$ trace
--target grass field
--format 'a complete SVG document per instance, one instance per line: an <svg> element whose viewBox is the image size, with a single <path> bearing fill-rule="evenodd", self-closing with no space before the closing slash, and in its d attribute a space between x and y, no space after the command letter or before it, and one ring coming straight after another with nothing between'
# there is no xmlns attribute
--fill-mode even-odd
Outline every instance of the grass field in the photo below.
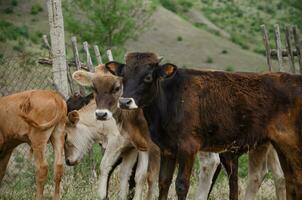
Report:
<svg viewBox="0 0 302 200"><path fill-rule="evenodd" d="M100 162L102 154L98 145L95 145L93 149L93 161L91 156L86 156L78 166L72 167L65 166L65 172L62 183L62 200L72 200L76 199L87 200L96 199L97 179L93 177L92 172L93 162L97 166ZM25 156L25 158L18 156L20 152L18 150L11 160L9 166L15 169L14 174L9 177L5 177L0 189L0 200L24 200L33 199L35 192L35 170L32 164L32 158ZM228 185L228 179L224 172L221 172L213 189L210 199L213 200L227 200L229 192ZM258 195L259 199L276 199L274 185L269 173L265 179L261 187ZM247 158L245 155L240 158L239 182L240 194L240 199L243 199L247 178ZM51 148L49 148L48 154L49 172L45 190L46 199L50 199L54 188L52 183L53 171L52 167L53 157ZM192 173L190 190L188 195L188 199L194 199L195 192L199 192L197 186L199 170L199 164L200 160L196 159L193 173ZM109 194L110 199L118 199L119 184L119 180L118 176L119 172L119 168L117 168L110 181ZM175 174L173 183L170 188L169 199L176 199L175 184ZM158 195L158 190L156 190L155 195ZM147 187L145 186L145 196ZM99 171L98 167L96 167L98 173Z"/></svg>

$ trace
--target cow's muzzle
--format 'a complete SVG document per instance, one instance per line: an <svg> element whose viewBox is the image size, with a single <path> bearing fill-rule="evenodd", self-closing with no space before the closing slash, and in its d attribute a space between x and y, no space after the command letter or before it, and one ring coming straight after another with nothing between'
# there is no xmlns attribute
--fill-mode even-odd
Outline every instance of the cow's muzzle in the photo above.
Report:
<svg viewBox="0 0 302 200"><path fill-rule="evenodd" d="M133 98L124 98L123 97L119 98L119 100L118 107L122 109L137 109L138 107Z"/></svg>
<svg viewBox="0 0 302 200"><path fill-rule="evenodd" d="M96 119L99 120L108 120L112 118L112 114L109 110L105 109L98 109L95 111Z"/></svg>

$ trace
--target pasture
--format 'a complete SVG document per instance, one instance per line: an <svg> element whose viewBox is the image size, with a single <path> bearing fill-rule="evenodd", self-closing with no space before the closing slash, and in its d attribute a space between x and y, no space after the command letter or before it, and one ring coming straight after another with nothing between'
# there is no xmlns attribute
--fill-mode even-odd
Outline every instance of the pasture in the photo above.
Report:
<svg viewBox="0 0 302 200"><path fill-rule="evenodd" d="M29 157L29 152L27 146L21 146L13 156L10 162L7 176L5 178L0 188L1 194L1 200L9 200L14 199L25 200L32 199L35 192L35 171L32 162L32 158ZM65 171L62 183L62 200L71 200L78 199L89 200L97 198L95 196L97 187L96 185L97 179L93 177L92 172L93 164L99 165L102 157L102 153L99 146L95 145L93 148L93 158L85 156L82 162L75 167L64 166ZM228 200L228 180L225 172L221 172L212 192L210 199L213 200L219 199L224 200ZM266 175L259 192L258 198L263 199L272 200L276 199L274 184L270 174ZM240 159L239 179L240 199L243 198L247 180L247 158L244 154ZM198 191L197 185L199 170L199 164L200 160L197 158L195 162L193 174L191 182L191 186L188 199L193 199L196 190ZM117 199L119 187L118 168L111 179L109 189L109 195L110 199ZM54 188L52 178L54 170L50 169L46 184L46 189L45 191L46 199L50 199ZM173 184L171 187L169 195L169 199L176 199L175 185ZM53 156L51 148L48 149L48 162L53 164ZM97 174L99 174L99 170L97 166ZM144 195L146 195L146 186L145 188Z"/></svg>

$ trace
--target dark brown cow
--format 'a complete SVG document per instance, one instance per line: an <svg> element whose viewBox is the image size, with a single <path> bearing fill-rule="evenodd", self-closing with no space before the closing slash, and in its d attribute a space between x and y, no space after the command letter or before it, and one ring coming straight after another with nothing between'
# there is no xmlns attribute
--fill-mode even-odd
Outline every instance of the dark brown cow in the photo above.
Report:
<svg viewBox="0 0 302 200"><path fill-rule="evenodd" d="M53 91L41 90L31 90L0 98L0 179L0 183L4 175L8 162L15 147L22 143L27 143L31 146L35 160L36 172L36 180L37 188L36 199L39 200L43 199L44 184L47 178L48 168L47 160L45 155L48 141L50 141L53 147L55 156L54 167L54 171L55 189L53 199L56 200L60 199L60 183L63 172L63 161L64 135L64 130L66 121L67 109L64 99L60 95Z"/></svg>
<svg viewBox="0 0 302 200"><path fill-rule="evenodd" d="M199 150L217 152L240 149L244 147L252 148L264 142L271 141L278 153L286 179L287 199L302 199L302 140L301 128L302 122L301 108L302 102L302 76L283 73L271 73L267 74L251 73L234 73L201 71L189 69L178 69L175 65L168 63L160 66L157 56L152 53L132 53L127 55L126 64L122 64L115 62L106 63L106 68L116 75L123 76L123 96L119 102L121 108L128 109L142 108L149 127L152 140L161 147L161 165L159 185L160 189L160 199L167 199L168 192L176 162L179 166L176 184L176 190L179 199L185 199L188 191L191 172L195 155Z"/></svg>

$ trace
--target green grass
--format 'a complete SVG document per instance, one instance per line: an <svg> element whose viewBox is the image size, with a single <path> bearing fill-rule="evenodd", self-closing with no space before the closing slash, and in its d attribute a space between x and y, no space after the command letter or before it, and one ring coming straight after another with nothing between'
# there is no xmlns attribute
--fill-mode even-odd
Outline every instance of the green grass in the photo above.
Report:
<svg viewBox="0 0 302 200"><path fill-rule="evenodd" d="M32 15L36 15L43 11L43 9L41 5L39 4L35 4L33 5L32 5L30 13Z"/></svg>
<svg viewBox="0 0 302 200"><path fill-rule="evenodd" d="M265 24L269 30L271 38L273 38L273 25L278 22L281 26L281 30L287 24L293 23L294 12L294 8L282 0L273 0L269 3L265 1L256 1L250 0L233 2L235 1L206 0L202 0L199 8L205 15L207 17L219 27L230 33L232 41L240 46L244 49L251 49L257 53L263 54L263 52L258 48L263 47L262 40L262 35L260 25ZM299 23L300 28L302 28L302 23ZM270 45L275 45L272 41ZM300 18L297 15L296 18Z"/></svg>
<svg viewBox="0 0 302 200"><path fill-rule="evenodd" d="M225 69L225 71L230 72L234 72L235 70L235 66L231 65L228 65Z"/></svg>
<svg viewBox="0 0 302 200"><path fill-rule="evenodd" d="M77 166L73 167L65 166L64 174L62 182L62 200L71 200L75 199L90 200L96 198L97 184L97 179L93 178L91 171L92 167L92 163L95 163L97 172L99 171L99 165L102 155L99 145L97 144L93 146L93 154L87 155L84 158ZM14 166L17 170L15 177L11 181L6 181L0 186L1 199L4 200L16 199L21 200L33 199L35 192L35 169L32 160L22 157L22 160L18 154L12 158L20 165ZM222 170L218 177L210 198L211 200L218 199L224 200L228 199L228 179L224 171ZM54 188L53 181L53 171L52 164L54 159L52 154L52 150L49 144L48 157L49 171L44 192L46 199L51 199ZM240 197L242 197L246 186L247 176L247 170L248 160L246 154L240 158L239 178ZM188 199L193 199L196 191L198 191L197 185L198 181L198 176L200 169L200 162L202 162L198 156L197 156L191 178L191 184ZM260 196L264 199L274 199L274 191L271 187L272 180L271 179L271 175L267 175L263 184L260 190ZM118 172L118 168L114 173L110 181L109 194L110 199L118 199L119 183ZM170 188L169 197L171 200L176 198L175 185L174 186L177 169L174 176L173 183ZM145 187L144 194L145 196L147 187ZM158 195L158 189L154 192Z"/></svg>

